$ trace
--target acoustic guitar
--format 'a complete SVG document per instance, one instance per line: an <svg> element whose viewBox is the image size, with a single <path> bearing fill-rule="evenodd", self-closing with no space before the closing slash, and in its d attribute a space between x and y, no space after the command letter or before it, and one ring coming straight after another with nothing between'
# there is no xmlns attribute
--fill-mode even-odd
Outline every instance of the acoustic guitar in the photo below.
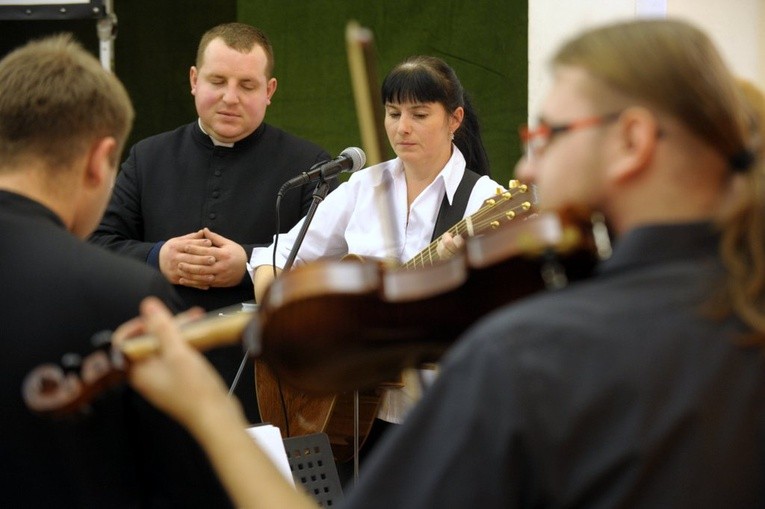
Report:
<svg viewBox="0 0 765 509"><path fill-rule="evenodd" d="M355 414L354 392L318 395L304 392L282 382L267 363L256 359L256 390L261 419L279 427L285 437L290 437L322 432L328 435L336 461L346 461L354 458ZM507 190L499 189L497 194L486 200L478 211L460 221L447 230L450 234L470 238L502 227L510 222L530 215L534 211L532 191L527 186L511 180ZM402 386L399 382L391 381L359 392L358 427L358 443L361 447L370 430L380 404L382 392L385 388ZM437 239L404 264L402 268L412 270L433 265L441 260L436 251L439 239ZM274 305L274 295L267 295L266 300ZM346 258L347 263L354 262Z"/></svg>

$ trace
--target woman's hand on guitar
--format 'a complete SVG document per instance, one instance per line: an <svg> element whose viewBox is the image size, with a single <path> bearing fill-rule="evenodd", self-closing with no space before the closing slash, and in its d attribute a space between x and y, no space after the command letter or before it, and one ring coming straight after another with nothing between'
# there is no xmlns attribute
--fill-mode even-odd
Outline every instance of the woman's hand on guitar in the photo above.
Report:
<svg viewBox="0 0 765 509"><path fill-rule="evenodd" d="M465 244L464 238L460 235L453 235L447 231L439 239L436 251L440 259L446 259L461 251Z"/></svg>
<svg viewBox="0 0 765 509"><path fill-rule="evenodd" d="M159 341L159 349L157 353L145 359L131 364L128 373L128 378L132 386L156 407L170 415L184 425L194 434L204 433L204 427L211 424L222 415L235 414L245 424L236 400L228 397L225 385L219 376L202 355L187 344L180 332L179 321L185 321L190 317L179 315L180 319L175 319L161 301L155 298L147 298L141 304L139 317L124 324L115 331L114 341L123 341L136 333L150 333Z"/></svg>

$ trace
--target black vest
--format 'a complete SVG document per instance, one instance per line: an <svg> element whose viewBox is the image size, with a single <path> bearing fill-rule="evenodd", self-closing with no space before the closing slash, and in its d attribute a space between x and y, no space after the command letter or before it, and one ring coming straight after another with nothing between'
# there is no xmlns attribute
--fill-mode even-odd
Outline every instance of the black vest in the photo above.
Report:
<svg viewBox="0 0 765 509"><path fill-rule="evenodd" d="M482 176L475 172L466 168L462 178L453 198L451 206L445 193L441 204L432 235L431 242L436 239L463 218L472 190L475 184Z"/></svg>

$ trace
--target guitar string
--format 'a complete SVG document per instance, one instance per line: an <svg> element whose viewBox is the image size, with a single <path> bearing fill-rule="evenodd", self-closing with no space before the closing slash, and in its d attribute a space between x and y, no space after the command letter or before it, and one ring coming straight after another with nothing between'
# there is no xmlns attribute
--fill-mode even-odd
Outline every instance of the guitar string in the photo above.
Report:
<svg viewBox="0 0 765 509"><path fill-rule="evenodd" d="M437 248L440 237L439 238L430 243L425 249L416 255L408 262L403 266L406 268L410 268L410 269L422 267L426 266L426 256L431 265L434 259L433 254L437 252ZM452 235L461 234L460 227L465 224L465 218L455 225L446 231L452 234ZM488 207L485 206L474 214L471 218L477 218L485 212Z"/></svg>
<svg viewBox="0 0 765 509"><path fill-rule="evenodd" d="M501 202L512 201L525 193L525 189L523 190L518 189L514 195L510 190L489 200L497 199L502 200L484 207L470 217L473 221L474 226L479 230L483 230L498 218L497 213L493 210L502 203ZM437 251L439 240L435 240L425 249L404 265L405 268L414 268L423 267L427 264L426 260L432 264L434 259L438 261L438 257L433 256ZM447 231L453 235L465 233L467 226L464 219L458 223ZM528 210L529 201L526 201L509 208L506 212L510 211L515 212L520 209L524 210ZM507 219L513 220L516 216Z"/></svg>
<svg viewBox="0 0 765 509"><path fill-rule="evenodd" d="M526 192L526 188L516 188L504 192L495 196L486 201L486 205L480 209L470 217L475 227L482 231L487 226L497 219L497 213L494 209L506 202L511 202L515 200ZM464 219L448 230L452 235L465 233L467 225L465 219ZM438 240L436 240L426 248L428 257L432 264L433 254L437 252ZM510 207L509 211L515 211L521 208L526 208L525 202L522 202L517 205ZM424 258L424 252L420 258ZM493 204L488 202L494 200Z"/></svg>

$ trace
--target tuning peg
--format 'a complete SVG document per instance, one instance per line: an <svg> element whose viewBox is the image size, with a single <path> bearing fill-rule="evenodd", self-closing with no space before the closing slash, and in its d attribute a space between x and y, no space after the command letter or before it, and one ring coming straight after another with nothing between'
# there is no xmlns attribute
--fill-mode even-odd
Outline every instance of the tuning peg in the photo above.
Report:
<svg viewBox="0 0 765 509"><path fill-rule="evenodd" d="M80 370L82 366L82 358L79 354L73 353L68 353L63 355L61 361L61 365L65 373L70 373L79 374Z"/></svg>
<svg viewBox="0 0 765 509"><path fill-rule="evenodd" d="M92 335L90 340L91 344L94 348L101 349L109 349L111 346L113 331L107 330L101 330Z"/></svg>

